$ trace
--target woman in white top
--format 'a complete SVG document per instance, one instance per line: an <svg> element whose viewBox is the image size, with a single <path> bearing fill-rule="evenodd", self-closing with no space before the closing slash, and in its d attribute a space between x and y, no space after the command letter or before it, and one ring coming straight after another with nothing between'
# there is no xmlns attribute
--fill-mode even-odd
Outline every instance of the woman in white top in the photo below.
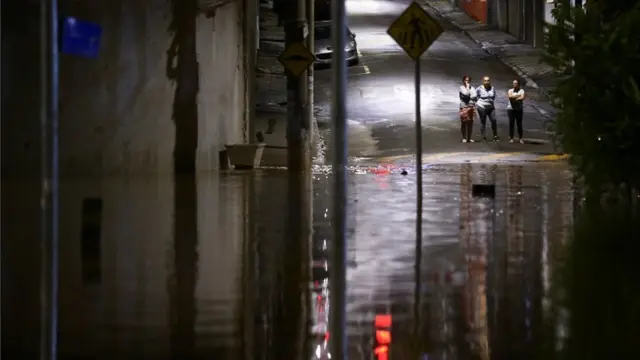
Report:
<svg viewBox="0 0 640 360"><path fill-rule="evenodd" d="M459 89L460 107L459 115L461 122L462 143L471 143L475 142L471 138L473 127L473 123L475 115L475 110L476 90L471 85L471 78L465 75L462 79L462 84Z"/></svg>
<svg viewBox="0 0 640 360"><path fill-rule="evenodd" d="M507 110L509 121L509 142L514 144L514 125L516 125L519 139L519 143L523 144L523 102L525 98L525 91L521 88L518 80L514 80L512 88L508 90L508 101Z"/></svg>

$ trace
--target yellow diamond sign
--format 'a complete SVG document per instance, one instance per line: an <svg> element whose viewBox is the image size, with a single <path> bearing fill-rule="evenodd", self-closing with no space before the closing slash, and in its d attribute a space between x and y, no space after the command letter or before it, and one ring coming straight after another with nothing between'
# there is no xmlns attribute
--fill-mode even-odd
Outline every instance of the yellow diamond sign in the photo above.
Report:
<svg viewBox="0 0 640 360"><path fill-rule="evenodd" d="M437 21L432 18L419 4L413 2L388 28L387 32L403 49L412 60L418 60L422 54L426 51L444 30L442 28Z"/></svg>
<svg viewBox="0 0 640 360"><path fill-rule="evenodd" d="M297 77L301 75L315 60L315 56L311 53L303 43L295 42L286 46L282 54L278 57L278 61L292 74Z"/></svg>

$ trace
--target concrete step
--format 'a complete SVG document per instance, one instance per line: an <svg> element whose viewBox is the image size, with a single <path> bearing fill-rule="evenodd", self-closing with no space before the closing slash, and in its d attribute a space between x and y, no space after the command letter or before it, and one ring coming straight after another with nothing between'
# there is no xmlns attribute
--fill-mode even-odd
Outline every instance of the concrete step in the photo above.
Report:
<svg viewBox="0 0 640 360"><path fill-rule="evenodd" d="M284 74L284 68L280 62L278 61L276 56L258 56L257 66L260 70L259 73L270 74Z"/></svg>
<svg viewBox="0 0 640 360"><path fill-rule="evenodd" d="M282 30L278 29L272 29L264 30L260 29L259 35L260 41L285 42L285 34L283 28Z"/></svg>
<svg viewBox="0 0 640 360"><path fill-rule="evenodd" d="M259 43L259 49L260 55L258 56L269 55L278 56L284 51L285 45L284 41L262 41L262 39Z"/></svg>

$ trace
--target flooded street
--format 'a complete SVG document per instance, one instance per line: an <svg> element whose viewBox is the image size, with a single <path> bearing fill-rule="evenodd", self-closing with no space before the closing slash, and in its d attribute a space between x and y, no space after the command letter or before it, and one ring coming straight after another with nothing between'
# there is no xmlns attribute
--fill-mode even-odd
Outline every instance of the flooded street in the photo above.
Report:
<svg viewBox="0 0 640 360"><path fill-rule="evenodd" d="M68 178L61 183L59 352L61 359L277 359L279 348L296 345L272 330L279 321L294 321L277 310L283 287L280 275L283 259L290 256L285 243L287 173L271 171L203 174L195 178ZM432 166L424 172L424 210L422 255L416 260L415 223L415 174L353 174L349 180L347 310L350 359L373 359L375 314L391 314L393 335L390 358L409 359L408 350L429 354L429 359L476 359L525 358L549 340L542 338L542 317L553 305L549 296L557 253L569 236L574 204L570 173L565 163L530 164L465 164ZM3 256L3 353L7 358L34 358L38 351L39 301L38 211L22 205L37 198L37 185L17 181L4 183L3 226ZM311 291L313 323L309 359L329 359L326 346L330 291L328 284L328 250L331 246L330 175L315 175ZM485 196L474 184L495 184L495 197ZM559 316L556 329L563 327Z"/></svg>

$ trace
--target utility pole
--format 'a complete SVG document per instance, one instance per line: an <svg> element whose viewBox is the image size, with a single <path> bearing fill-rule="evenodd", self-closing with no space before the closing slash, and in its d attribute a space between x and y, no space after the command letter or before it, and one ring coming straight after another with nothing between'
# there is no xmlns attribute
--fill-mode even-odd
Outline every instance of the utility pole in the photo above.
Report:
<svg viewBox="0 0 640 360"><path fill-rule="evenodd" d="M59 239L58 235L59 211L59 200L58 185L59 181L58 156L59 97L58 14L58 0L40 0L40 51L41 111L40 115L41 139L42 190L41 195L41 246L40 303L41 307L40 346L40 360L56 360L58 344L58 261Z"/></svg>
<svg viewBox="0 0 640 360"><path fill-rule="evenodd" d="M307 71L308 73L308 109L309 123L312 127L311 145L315 145L315 137L317 134L314 132L317 128L314 118L314 90L315 86L314 79L314 69L312 64ZM307 13L308 27L307 48L313 53L315 53L315 0L307 0Z"/></svg>
<svg viewBox="0 0 640 360"><path fill-rule="evenodd" d="M280 313L284 317L277 322L275 334L276 338L276 346L280 347L277 358L284 360L302 359L310 353L308 339L310 316L309 312L310 298L308 285L310 280L310 247L312 236L312 194L311 149L312 128L309 113L308 70L296 75L290 71L287 77L287 122L288 212L286 220L287 234L284 240L286 252L281 254L283 266L281 288L283 292ZM306 38L308 34L306 0L293 0L286 3L285 34L285 50L296 44L306 46Z"/></svg>
<svg viewBox="0 0 640 360"><path fill-rule="evenodd" d="M345 51L347 30L345 0L333 0L331 12L332 26L332 46L334 50L332 61L332 124L334 156L332 165L333 179L333 194L332 214L333 240L330 248L331 252L330 291L330 330L331 338L329 346L332 359L347 360L346 310L346 264L347 242L347 173L346 169L348 148L346 118L347 114L346 103L347 72Z"/></svg>

